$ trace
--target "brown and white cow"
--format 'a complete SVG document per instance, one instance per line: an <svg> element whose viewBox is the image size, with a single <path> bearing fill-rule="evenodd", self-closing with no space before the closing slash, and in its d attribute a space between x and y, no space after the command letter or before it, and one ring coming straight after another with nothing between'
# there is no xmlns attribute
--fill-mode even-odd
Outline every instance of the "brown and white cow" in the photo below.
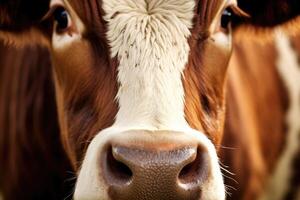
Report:
<svg viewBox="0 0 300 200"><path fill-rule="evenodd" d="M213 0L81 0L23 1L9 1L0 2L0 36L6 42L22 45L34 42L48 47L51 57L59 125L63 151L58 141L53 142L52 149L56 147L63 161L59 165L64 169L73 169L78 175L73 199L213 199L220 200L225 199L225 186L218 157L218 153L224 158L231 154L222 149L221 140L225 134L223 145L238 142L243 148L233 152L233 157L239 153L240 158L248 159L249 174L244 170L237 179L243 185L235 198L254 199L262 192L268 176L267 169L274 168L276 159L281 152L283 127L284 99L279 95L278 90L268 90L273 86L263 82L258 86L257 73L264 70L265 76L270 75L268 80L280 87L280 79L274 68L266 69L257 68L266 60L260 60L256 64L254 59L244 60L243 49L234 53L233 63L227 78L227 69L232 50L232 31L244 22L254 27L274 26L297 16L300 12L299 4L295 0L287 1L257 1ZM9 163L0 171L1 185L5 197L12 199L23 196L13 192L14 185L5 185L10 178L6 171L19 171L19 166ZM259 104L259 90L275 95L271 100L278 101L274 108L278 113L271 115L260 116L272 109L265 99ZM20 148L13 146L16 141L3 139L3 145L7 147L1 154L1 162L16 162L5 156L8 148ZM241 64L252 64L247 69L252 70L253 82L241 78ZM224 132L225 112L225 84L228 77L228 103L228 118ZM45 118L39 122L55 123L56 118ZM233 167L241 168L241 163L230 163L230 159L224 159ZM40 106L47 106L44 101L33 99ZM11 138L4 133L1 133L1 138ZM9 110L16 115L16 106ZM272 140L272 145L261 146ZM251 18L237 4L250 14ZM285 42L278 39L278 45ZM271 59L275 55L268 52ZM11 123L8 117L5 123ZM25 183L23 191L27 193ZM14 115L8 114L15 121ZM47 125L43 124L46 133ZM11 142L8 146L5 141ZM235 135L240 131L241 135Z"/></svg>
<svg viewBox="0 0 300 200"><path fill-rule="evenodd" d="M235 34L234 48L232 58L229 65L227 89L227 108L223 144L224 148L221 147L221 157L224 164L229 166L230 171L235 173L235 176L231 176L227 178L227 184L240 191L238 193L229 187L229 192L233 192L232 199L278 199L299 199L299 152L300 146L299 139L299 124L298 120L300 115L299 102L299 89L300 81L299 77L300 64L298 60L300 56L299 41L299 33L296 38L289 37L281 33L276 33L269 32L268 37L263 39L250 37L244 32ZM260 198L257 196L261 193ZM229 174L225 172L224 175ZM229 180L232 178L236 180Z"/></svg>

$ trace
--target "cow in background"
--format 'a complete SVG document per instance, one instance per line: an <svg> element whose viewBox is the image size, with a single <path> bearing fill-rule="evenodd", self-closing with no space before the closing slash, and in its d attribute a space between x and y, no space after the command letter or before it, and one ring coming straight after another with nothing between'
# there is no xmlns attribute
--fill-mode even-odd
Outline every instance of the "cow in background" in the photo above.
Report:
<svg viewBox="0 0 300 200"><path fill-rule="evenodd" d="M232 192L231 199L259 199L264 200L299 199L299 139L299 125L298 120L300 111L299 106L299 73L300 65L298 59L300 55L299 42L299 34L289 36L277 30L266 34L253 34L246 29L236 32L233 53L229 66L227 92L227 103L224 138L221 150L221 159L224 165L228 166L229 174L225 170L224 175L229 177L225 178L229 186L234 186L227 191ZM233 177L230 172L235 173Z"/></svg>
<svg viewBox="0 0 300 200"><path fill-rule="evenodd" d="M225 193L216 153L220 151L225 115L224 109L225 105L224 91L227 67L231 49L231 26L235 27L242 23L250 23L254 26L274 26L298 15L300 9L295 2L276 2L272 7L269 3L241 2L239 6L253 15L251 19L237 7L234 1L184 1L180 6L175 1L135 3L131 1L125 1L118 7L120 2L108 1L72 2L51 1L49 14L42 23L37 23L47 10L46 3L34 8L19 4L23 12L14 12L9 2L2 7L1 35L6 41L20 44L30 41L30 37L39 38L39 42L49 47L52 55L61 140L64 150L60 164L65 163L63 172L69 170L68 161L74 170L79 171L83 157L84 159L77 183L75 198L102 199L140 199L142 194L147 199L224 199ZM247 173L242 171L240 184L244 186L237 194L243 196L247 194L249 199L258 195L262 191L261 184L266 178L263 169L261 174L261 153L271 155L276 158L280 151L282 122L283 118L277 117L279 123L274 138L276 148L260 150L260 140L254 137L261 136L268 141L269 136L253 134L262 132L254 129L266 127L257 125L254 116L253 98L248 103L243 102L251 93L251 88L240 88L239 69L228 71L228 106L233 105L228 111L228 122L225 126L224 145L240 132L245 132L251 140L239 144L246 148L248 143L253 151L247 149L253 173L246 177ZM148 22L131 27L118 27L119 20L126 19L128 13L133 14L132 18L139 17L139 9L143 9L143 15L153 15L166 23L167 29ZM129 30L144 30L149 24L149 33L160 30L162 35L145 35L145 37L131 37ZM13 198L23 193L14 193L13 186L8 184L4 195ZM149 48L154 52L143 56L143 49L148 45L140 43L144 40L151 42ZM56 117L52 108L48 114L41 115L55 123ZM174 29L174 40L164 44L169 31ZM284 111L285 100L278 97L279 112ZM244 118L231 119L230 115L236 108L239 115ZM272 169L276 162L270 158L265 167ZM236 129L235 125L240 120L246 129ZM48 128L47 121L45 127L39 127L37 133L44 134L44 130ZM150 168L143 169L143 162L154 163ZM270 128L274 122L266 121L264 125ZM256 70L252 75L255 81L259 74ZM277 84L276 72L273 72L274 84ZM139 72L141 68L147 72L144 76ZM30 186L20 182L23 189ZM40 51L32 50L39 58ZM56 166L55 160L46 159ZM175 24L169 24L169 20L176 20ZM22 133L30 134L30 128ZM62 171L53 168L52 173ZM66 175L61 173L60 178L64 179ZM154 179L150 175L154 169ZM7 178L0 184L5 185ZM53 19L55 26L50 26ZM161 193L161 186L166 194ZM40 111L46 108L39 106ZM5 150L2 157L8 154ZM116 31L121 37L114 35ZM17 112L15 107L11 112ZM53 145L47 145L55 150ZM168 166L160 171L163 166ZM243 103L245 107L240 108Z"/></svg>

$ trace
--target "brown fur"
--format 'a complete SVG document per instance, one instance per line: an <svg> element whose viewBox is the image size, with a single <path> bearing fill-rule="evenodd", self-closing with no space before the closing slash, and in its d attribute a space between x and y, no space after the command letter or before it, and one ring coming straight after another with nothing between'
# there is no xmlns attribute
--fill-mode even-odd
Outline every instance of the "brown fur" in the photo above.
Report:
<svg viewBox="0 0 300 200"><path fill-rule="evenodd" d="M5 199L54 199L63 198L70 194L74 183L74 179L67 181L70 177L74 177L69 161L62 148L59 136L59 130L57 120L56 105L54 99L54 94L48 50L37 47L32 47L19 50L4 46L0 43L0 108L1 112L0 119L0 187Z"/></svg>
<svg viewBox="0 0 300 200"><path fill-rule="evenodd" d="M184 77L183 81L185 92L185 113L187 122L189 123L191 127L204 132L213 141L215 145L219 145L222 137L224 116L224 107L223 88L230 51L230 47L224 51L219 49L210 36L208 29L221 6L222 1L204 1L199 6L200 10L197 10L197 14L194 20L195 27L189 40L191 51L188 63L184 72Z"/></svg>
<svg viewBox="0 0 300 200"><path fill-rule="evenodd" d="M77 1L71 1L72 5L85 25L92 28L86 30L84 37L84 41L93 41L88 48L83 50L81 46L75 47L76 51L71 51L72 55L77 54L79 58L85 62L81 69L71 70L58 62L55 69L56 83L57 100L59 113L62 139L66 150L71 158L75 168L80 166L89 143L99 131L112 125L117 112L117 105L115 98L117 91L116 71L117 63L116 59L110 59L110 51L105 36L106 28L103 20L99 18L99 13L103 13L101 5L98 1L91 0L87 2ZM70 64L71 68L78 65L77 60ZM63 61L65 56L69 55L59 55ZM76 72L72 75L70 74Z"/></svg>

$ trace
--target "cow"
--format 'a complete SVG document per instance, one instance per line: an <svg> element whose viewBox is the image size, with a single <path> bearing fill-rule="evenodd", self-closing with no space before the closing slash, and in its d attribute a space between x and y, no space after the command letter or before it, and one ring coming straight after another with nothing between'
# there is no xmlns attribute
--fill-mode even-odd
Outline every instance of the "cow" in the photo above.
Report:
<svg viewBox="0 0 300 200"><path fill-rule="evenodd" d="M290 69L282 67L275 68L270 60L289 51L290 44L280 36L274 40L277 45L266 52L253 41L247 42L239 30L246 26L255 31L262 31L287 22L284 28L288 30L297 29L297 17L300 13L299 4L294 0L261 1L207 0L91 0L84 1L74 0L35 0L25 1L12 0L0 2L0 37L7 43L22 47L34 43L40 47L28 47L18 55L14 50L5 51L2 60L9 63L1 71L3 85L0 106L5 111L1 119L1 154L0 187L5 199L44 199L71 198L74 183L74 199L192 199L223 200L236 178L240 189L229 198L236 199L267 199L274 193L272 181L268 184L269 170L275 174L283 171L275 162L284 152L284 133L290 132L294 141L298 131L294 121L292 130L285 130L288 123L283 116L297 109L297 87L285 77L279 75L278 70ZM297 198L297 191L291 191L283 197L280 191L279 198ZM295 57L288 53L291 69L297 64ZM246 44L231 41L239 37ZM260 57L253 53L260 50L264 56ZM231 167L222 166L218 157ZM228 179L224 182L221 168ZM233 158L248 159L244 163ZM283 52L277 51L283 46L287 49ZM235 150L226 149L235 146L241 147ZM231 168L237 175L232 179ZM283 56L278 65L285 64ZM267 100L264 94L270 94Z"/></svg>
<svg viewBox="0 0 300 200"><path fill-rule="evenodd" d="M269 33L267 38L256 38L254 39L243 33L243 35L235 34L234 48L232 57L229 65L227 91L227 111L225 123L224 138L221 150L221 159L231 172L235 173L235 177L227 173L223 174L231 176L227 179L227 185L234 186L233 190L229 188L232 193L232 199L278 199L299 199L299 180L299 140L299 123L297 122L299 118L299 79L298 77L300 65L298 59L300 55L299 50L299 34L295 37L290 37L281 33ZM239 190L238 194L234 189ZM261 193L259 198L257 193Z"/></svg>

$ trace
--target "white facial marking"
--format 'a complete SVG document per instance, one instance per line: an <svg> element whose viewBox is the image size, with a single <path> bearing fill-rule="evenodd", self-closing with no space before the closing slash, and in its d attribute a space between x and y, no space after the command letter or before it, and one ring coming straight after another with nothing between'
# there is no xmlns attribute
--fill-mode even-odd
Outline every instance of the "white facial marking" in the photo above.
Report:
<svg viewBox="0 0 300 200"><path fill-rule="evenodd" d="M286 145L284 151L281 156L273 174L269 184L266 192L262 196L259 200L281 200L287 192L289 188L290 180L292 173L292 162L296 152L299 146L299 138L300 122L299 124L300 114L300 67L297 58L296 52L292 49L289 38L282 32L275 33L275 42L279 56L277 60L277 68L281 76L288 91L290 102L288 112L286 118L286 122L288 126L288 129Z"/></svg>
<svg viewBox="0 0 300 200"><path fill-rule="evenodd" d="M103 6L106 13L105 19L108 23L108 31L107 35L112 51L112 57L117 57L119 61L118 74L118 79L120 86L117 97L120 108L116 118L116 126L139 126L140 128L157 129L167 129L186 126L186 122L184 116L184 89L182 83L182 73L187 62L190 48L187 40L190 35L189 29L192 27L192 19L194 15L194 10L195 4L194 0L184 0L180 1L176 0L137 0L128 0L124 1L116 0L103 0Z"/></svg>
<svg viewBox="0 0 300 200"><path fill-rule="evenodd" d="M104 18L108 24L107 36L111 49L111 57L119 60L118 71L119 90L116 98L119 103L119 108L114 125L107 129L103 130L92 140L85 157L77 182L74 199L109 199L108 192L108 187L103 179L99 165L99 154L110 139L130 130L142 130L153 131L153 137L160 138L154 135L156 130L163 130L178 131L195 140L208 149L212 166L209 180L202 186L203 198L209 200L225 200L225 190L223 180L219 166L216 151L210 140L202 133L190 128L184 117L184 91L182 80L183 71L187 63L190 50L188 40L192 26L192 20L194 16L195 0L103 0L103 8L106 14Z"/></svg>

